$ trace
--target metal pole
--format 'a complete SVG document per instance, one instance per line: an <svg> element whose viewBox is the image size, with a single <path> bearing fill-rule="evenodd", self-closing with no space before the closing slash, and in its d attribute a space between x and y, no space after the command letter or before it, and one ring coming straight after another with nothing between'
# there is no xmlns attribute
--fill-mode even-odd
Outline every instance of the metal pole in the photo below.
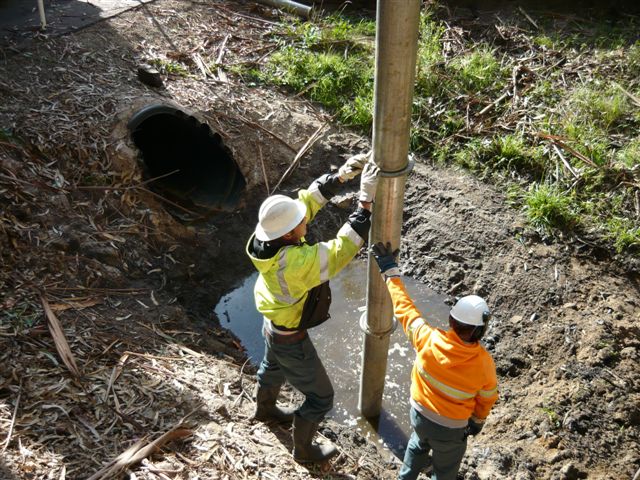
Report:
<svg viewBox="0 0 640 480"><path fill-rule="evenodd" d="M373 128L373 161L381 168L382 174L378 187L373 213L370 243L389 240L395 249L400 243L405 182L410 167L408 159L410 122L417 51L420 0L377 0L376 67L374 93L375 98ZM385 285L374 262L370 260L368 272L367 309L361 320L361 327L365 330L359 400L359 409L364 417L374 417L380 414L384 387L390 335L395 327L391 302Z"/></svg>
<svg viewBox="0 0 640 480"><path fill-rule="evenodd" d="M43 0L37 0L37 4L39 13L41 29L45 30L46 26L46 21L44 5Z"/></svg>
<svg viewBox="0 0 640 480"><path fill-rule="evenodd" d="M258 2L293 13L304 18L310 18L312 10L312 6L308 6L300 3L289 0L257 0Z"/></svg>

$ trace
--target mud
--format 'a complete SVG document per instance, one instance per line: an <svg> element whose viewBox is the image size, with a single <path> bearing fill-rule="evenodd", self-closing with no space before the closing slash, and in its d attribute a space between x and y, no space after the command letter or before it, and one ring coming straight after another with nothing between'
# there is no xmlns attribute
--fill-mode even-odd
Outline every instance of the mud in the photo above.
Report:
<svg viewBox="0 0 640 480"><path fill-rule="evenodd" d="M199 371L196 383L212 387L201 395L219 428L244 432L243 440L264 430L250 422L251 402L242 397L243 383L233 380L247 358L239 343L211 313L221 297L236 288L252 270L243 248L256 222L257 206L290 165L297 152L323 123L328 128L282 184L281 193L292 194L318 175L338 166L350 153L367 150L367 138L332 126L330 117L315 106L285 93L245 84L241 78L202 78L195 63L189 76L166 76L164 89L154 91L135 80L136 66L154 52L175 53L172 43L185 53L200 44L200 54L215 52L227 34L232 36L225 61L254 61L273 18L271 10L233 2L215 2L205 5L162 0L73 34L26 44L3 58L0 85L0 124L3 131L23 140L31 155L10 147L2 150L3 181L13 173L31 183L20 196L27 204L12 203L3 212L3 308L62 283L112 289L140 288L150 290L159 307L145 296L143 309L132 295L95 308L99 325L122 343L103 351L110 372L122 351L150 347L160 340L138 325L143 321L171 333L217 366ZM485 342L497 361L501 397L482 433L471 441L459 475L465 479L631 479L640 467L639 274L635 258L617 258L582 239L545 242L525 230L523 219L505 203L502 185L488 184L464 172L433 166L428 158L420 158L407 183L403 222L401 264L404 274L449 297L470 293L485 296L496 314ZM248 182L243 202L235 211L218 213L203 221L185 224L169 214L167 204L146 192L121 189L142 179L136 153L123 123L138 107L156 101L174 102L202 117L223 137ZM398 461L383 456L353 429L329 422L321 431L346 453L332 468L336 478L395 478ZM35 447L39 438L32 423L18 421L2 467L18 478L45 478L53 467L33 459L28 473L16 438ZM285 439L281 463L263 462L269 452L260 443L244 450L255 466L243 471L246 478L258 478L265 472L284 478L323 478L323 472L301 468L286 457ZM14 371L29 370L20 361L20 338L1 337L10 355L2 375L3 420L10 420L18 389ZM347 191L338 204L328 206L310 232L310 240L322 239L339 228L355 201ZM191 464L175 457L205 478L236 478L239 472L206 463ZM90 445L101 464L123 449L95 441ZM53 444L64 458L74 459L78 446L58 438ZM91 191L77 188L97 179L122 190ZM77 466L70 464L71 478L87 478L98 466ZM63 191L50 190L56 179L43 177L53 167L67 182ZM39 400L24 393L20 401L20 412L36 411ZM239 396L231 403L218 380L224 378ZM87 317L79 315L66 319L78 328L86 326ZM183 447L182 456L197 458L197 448ZM141 467L132 467L140 478L155 478ZM377 467L364 468L357 459L375 460ZM182 405L170 415L179 416L188 410ZM252 367L242 367L242 374L251 376ZM192 478L186 472L173 478Z"/></svg>

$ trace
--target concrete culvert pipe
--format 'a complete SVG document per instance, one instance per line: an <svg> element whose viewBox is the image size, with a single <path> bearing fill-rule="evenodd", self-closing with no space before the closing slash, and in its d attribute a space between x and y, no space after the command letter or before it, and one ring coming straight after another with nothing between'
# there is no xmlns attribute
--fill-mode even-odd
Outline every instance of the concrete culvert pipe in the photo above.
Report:
<svg viewBox="0 0 640 480"><path fill-rule="evenodd" d="M144 179L157 179L149 183L149 188L167 199L201 215L235 208L238 204L246 182L230 151L224 144L220 135L212 131L208 125L174 107L167 105L151 105L140 110L133 115L128 124L133 142L139 150L144 167Z"/></svg>

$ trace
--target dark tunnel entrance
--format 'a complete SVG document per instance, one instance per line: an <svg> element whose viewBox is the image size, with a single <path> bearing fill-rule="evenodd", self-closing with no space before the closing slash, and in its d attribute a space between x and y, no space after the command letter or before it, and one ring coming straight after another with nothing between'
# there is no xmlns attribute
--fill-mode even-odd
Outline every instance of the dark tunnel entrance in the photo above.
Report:
<svg viewBox="0 0 640 480"><path fill-rule="evenodd" d="M133 115L128 125L133 141L140 151L144 166L144 180L157 179L149 183L149 188L169 201L168 208L177 217L193 220L192 212L203 218L214 212L231 210L237 206L246 183L229 149L223 144L221 136L193 117L176 108L166 105L153 105L144 108Z"/></svg>

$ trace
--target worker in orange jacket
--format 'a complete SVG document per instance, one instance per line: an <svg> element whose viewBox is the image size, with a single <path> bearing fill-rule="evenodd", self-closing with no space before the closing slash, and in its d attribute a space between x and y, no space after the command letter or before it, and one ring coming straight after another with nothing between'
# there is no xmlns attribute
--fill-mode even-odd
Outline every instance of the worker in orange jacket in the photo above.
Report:
<svg viewBox="0 0 640 480"><path fill-rule="evenodd" d="M399 477L402 480L415 480L428 462L430 449L432 453L433 480L455 480L467 446L467 436L479 433L492 407L498 398L496 370L492 357L479 342L486 331L490 317L488 306L482 298L472 294L457 301L450 311L449 320L450 329L444 330L430 326L415 306L408 294L401 278L396 259L398 251L393 252L390 245L379 242L372 247L372 253L384 278L392 300L395 317L402 325L417 354L412 371L411 400L411 422L413 431L408 443Z"/></svg>

